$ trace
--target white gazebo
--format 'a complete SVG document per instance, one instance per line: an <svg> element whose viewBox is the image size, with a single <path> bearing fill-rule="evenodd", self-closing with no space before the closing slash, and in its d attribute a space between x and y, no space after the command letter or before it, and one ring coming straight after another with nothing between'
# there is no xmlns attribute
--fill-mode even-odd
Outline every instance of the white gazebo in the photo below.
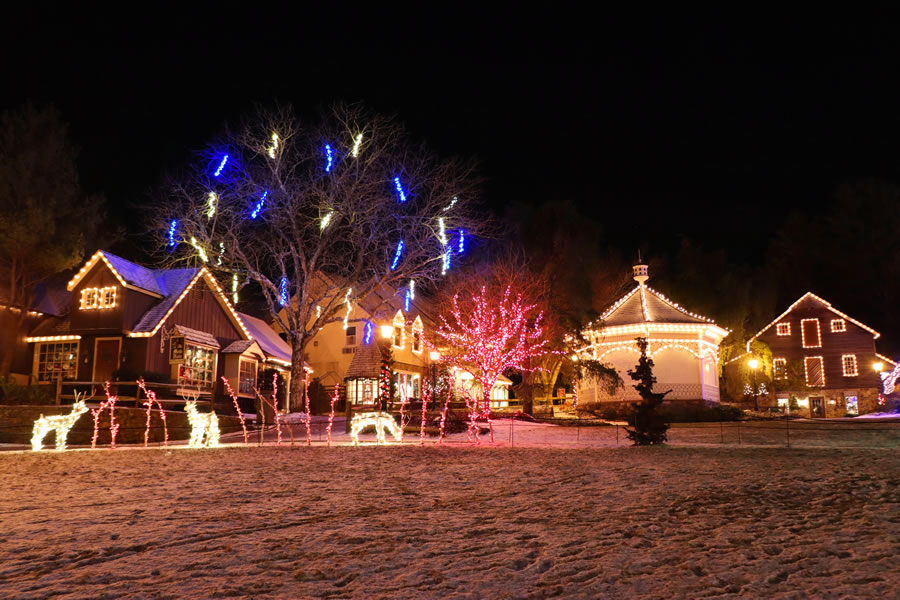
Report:
<svg viewBox="0 0 900 600"><path fill-rule="evenodd" d="M636 367L640 355L636 342L637 337L645 337L649 341L648 352L654 363L653 371L657 381L653 391L661 392L671 390L665 401L695 401L720 402L718 375L719 344L729 331L717 326L711 319L689 312L645 284L648 279L648 265L639 264L632 267L637 286L618 300L602 315L600 325L583 332L590 345L580 350L579 355L585 358L592 358L615 367L624 381L624 387L612 395L592 381L585 381L579 388L579 400L589 402L616 402L640 400L627 371Z"/></svg>

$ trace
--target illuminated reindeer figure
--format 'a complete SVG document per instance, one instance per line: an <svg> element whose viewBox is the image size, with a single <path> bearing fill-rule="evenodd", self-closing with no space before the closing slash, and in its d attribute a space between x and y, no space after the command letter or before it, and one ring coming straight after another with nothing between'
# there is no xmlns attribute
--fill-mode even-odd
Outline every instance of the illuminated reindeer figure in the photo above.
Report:
<svg viewBox="0 0 900 600"><path fill-rule="evenodd" d="M33 451L41 451L43 439L50 430L55 430L56 438L56 451L66 450L66 442L68 433L80 416L88 411L83 394L75 391L75 402L70 413L66 415L56 415L46 417L42 414L34 423L31 441Z"/></svg>
<svg viewBox="0 0 900 600"><path fill-rule="evenodd" d="M382 412L368 412L355 415L351 422L351 429L350 433L354 446L359 446L359 433L369 425L375 425L377 437L376 444L385 444L385 435L384 430L386 426L389 429L391 434L398 442L402 440L402 431L395 421L392 415Z"/></svg>
<svg viewBox="0 0 900 600"><path fill-rule="evenodd" d="M209 413L200 413L197 409L196 405L197 395L194 395L192 400L188 401L185 406L185 410L192 428L191 435L189 442L189 447L194 448L206 448L219 446L219 440L220 434L217 417L214 411Z"/></svg>

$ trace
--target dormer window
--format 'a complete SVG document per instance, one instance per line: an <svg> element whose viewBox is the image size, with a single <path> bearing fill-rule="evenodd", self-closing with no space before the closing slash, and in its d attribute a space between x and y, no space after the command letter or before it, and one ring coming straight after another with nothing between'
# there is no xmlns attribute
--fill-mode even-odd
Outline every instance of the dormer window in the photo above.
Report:
<svg viewBox="0 0 900 600"><path fill-rule="evenodd" d="M420 316L417 316L412 326L412 332L413 338L412 351L417 353L422 351L423 335L423 324Z"/></svg>
<svg viewBox="0 0 900 600"><path fill-rule="evenodd" d="M401 311L398 311L393 320L393 345L395 348L402 349L405 344L405 320Z"/></svg>
<svg viewBox="0 0 900 600"><path fill-rule="evenodd" d="M80 310L103 309L114 308L116 305L116 294L117 288L114 286L101 288L85 288L81 290Z"/></svg>
<svg viewBox="0 0 900 600"><path fill-rule="evenodd" d="M776 329L778 336L789 336L791 333L790 322L783 322L777 324Z"/></svg>
<svg viewBox="0 0 900 600"><path fill-rule="evenodd" d="M846 321L843 319L836 319L831 321L831 332L834 333L842 332L846 332Z"/></svg>

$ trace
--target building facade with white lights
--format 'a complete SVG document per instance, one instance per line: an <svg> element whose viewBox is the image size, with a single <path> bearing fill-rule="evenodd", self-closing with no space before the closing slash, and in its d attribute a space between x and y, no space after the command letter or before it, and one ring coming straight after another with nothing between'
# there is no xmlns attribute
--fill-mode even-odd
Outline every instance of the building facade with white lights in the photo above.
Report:
<svg viewBox="0 0 900 600"><path fill-rule="evenodd" d="M636 340L640 337L648 339L648 352L654 363L653 374L658 379L653 391L662 392L672 390L665 398L666 402L699 402L716 403L720 401L718 368L719 344L729 332L715 324L711 319L690 312L645 284L649 278L647 265L640 264L633 267L633 275L637 285L611 306L601 317L600 325L583 332L590 345L578 351L580 356L597 360L615 367L625 386L612 395L594 382L587 381L580 385L578 392L579 402L632 402L640 399L627 372L637 365L640 355Z"/></svg>
<svg viewBox="0 0 900 600"><path fill-rule="evenodd" d="M104 251L97 251L66 285L70 300L66 314L43 319L25 338L30 352L32 383L47 383L59 380L85 382L128 381L148 374L191 389L196 389L213 399L224 397L221 376L226 376L239 397L253 400L260 373L267 368L289 373L291 350L264 322L236 311L214 277L206 268L148 269ZM230 398L220 406L226 410L232 404Z"/></svg>
<svg viewBox="0 0 900 600"><path fill-rule="evenodd" d="M826 418L852 416L886 410L880 395L882 388L882 373L887 373L896 367L896 363L887 357L877 353L875 340L881 336L877 331L835 308L822 298L808 291L748 341L748 352L729 363L753 358L749 351L751 342L758 340L768 345L772 353L772 369L775 380L799 379L806 384L793 389L785 389L765 398L765 405L787 408L792 396L798 405L792 408L792 413L813 418Z"/></svg>

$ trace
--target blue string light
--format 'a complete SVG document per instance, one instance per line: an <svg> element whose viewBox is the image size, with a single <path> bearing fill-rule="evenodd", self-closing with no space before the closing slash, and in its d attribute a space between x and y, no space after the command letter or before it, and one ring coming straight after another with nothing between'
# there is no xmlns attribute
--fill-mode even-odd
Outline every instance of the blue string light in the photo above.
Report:
<svg viewBox="0 0 900 600"><path fill-rule="evenodd" d="M394 258L391 267L392 272L396 268L400 260L403 251L404 245L404 241L400 240L396 248Z"/></svg>
<svg viewBox="0 0 900 600"><path fill-rule="evenodd" d="M462 254L465 250L465 230L460 228L459 232L459 236L458 253Z"/></svg>
<svg viewBox="0 0 900 600"><path fill-rule="evenodd" d="M221 174L230 156L226 154L222 159L218 167L214 173L214 177L219 177Z"/></svg>
<svg viewBox="0 0 900 600"><path fill-rule="evenodd" d="M332 168L333 164L333 151L331 145L326 143L324 149L325 149L326 159L325 172L330 172Z"/></svg>
<svg viewBox="0 0 900 600"><path fill-rule="evenodd" d="M173 219L170 223L168 231L168 245L170 249L173 249L177 243L175 237L177 229L177 220Z"/></svg>
<svg viewBox="0 0 900 600"><path fill-rule="evenodd" d="M371 341L373 332L373 326L371 322L366 322L365 328L364 339L364 343L368 345Z"/></svg>
<svg viewBox="0 0 900 600"><path fill-rule="evenodd" d="M280 281L279 292L279 302L280 306L285 306L288 302L288 281L286 277L282 276Z"/></svg>
<svg viewBox="0 0 900 600"><path fill-rule="evenodd" d="M410 307L411 293L408 289L405 294L405 298L404 309L407 314L410 310Z"/></svg>
<svg viewBox="0 0 900 600"><path fill-rule="evenodd" d="M407 200L406 193L400 181L399 175L394 178L395 188L397 192L400 203L405 203Z"/></svg>
<svg viewBox="0 0 900 600"><path fill-rule="evenodd" d="M251 213L251 218L256 219L260 213L265 203L266 198L268 194L268 191L265 191L259 200L254 207L253 211Z"/></svg>

